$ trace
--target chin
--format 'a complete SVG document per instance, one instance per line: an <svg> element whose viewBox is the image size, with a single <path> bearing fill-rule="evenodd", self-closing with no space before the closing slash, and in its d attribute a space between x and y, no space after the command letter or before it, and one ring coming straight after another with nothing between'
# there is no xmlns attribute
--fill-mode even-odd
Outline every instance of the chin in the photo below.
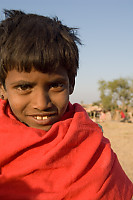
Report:
<svg viewBox="0 0 133 200"><path fill-rule="evenodd" d="M46 126L42 127L44 126L41 127L37 126L30 126L30 127L42 130L47 132L48 131L51 129L52 125L50 125Z"/></svg>

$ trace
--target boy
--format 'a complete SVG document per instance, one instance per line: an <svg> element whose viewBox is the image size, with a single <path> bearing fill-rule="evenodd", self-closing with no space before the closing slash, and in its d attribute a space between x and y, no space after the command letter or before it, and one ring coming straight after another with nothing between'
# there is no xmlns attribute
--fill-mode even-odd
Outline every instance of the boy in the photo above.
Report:
<svg viewBox="0 0 133 200"><path fill-rule="evenodd" d="M130 200L133 193L133 185L121 168L116 156L110 147L109 141L103 137L102 132L98 125L91 121L87 114L81 106L77 104L72 105L69 101L69 95L72 94L78 67L78 49L76 43L81 41L76 37L73 29L63 25L58 19L52 19L45 17L32 14L26 14L20 11L10 10L5 10L6 18L0 25L0 93L1 97L0 106L0 167L1 171L0 178L0 199L49 200L96 200L103 199Z"/></svg>

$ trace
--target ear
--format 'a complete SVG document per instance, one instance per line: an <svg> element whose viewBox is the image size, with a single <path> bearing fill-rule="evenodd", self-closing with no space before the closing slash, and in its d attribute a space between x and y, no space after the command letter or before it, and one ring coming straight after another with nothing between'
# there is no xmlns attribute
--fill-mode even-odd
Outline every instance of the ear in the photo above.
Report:
<svg viewBox="0 0 133 200"><path fill-rule="evenodd" d="M0 83L0 98L6 100L7 100L7 92L5 88L1 82Z"/></svg>

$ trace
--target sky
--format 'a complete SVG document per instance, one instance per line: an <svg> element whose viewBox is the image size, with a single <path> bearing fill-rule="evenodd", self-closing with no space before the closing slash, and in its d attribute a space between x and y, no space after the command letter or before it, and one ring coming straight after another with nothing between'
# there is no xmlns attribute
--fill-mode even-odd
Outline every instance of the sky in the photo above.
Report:
<svg viewBox="0 0 133 200"><path fill-rule="evenodd" d="M64 0L20 0L0 0L0 20L4 19L3 9L20 9L27 13L32 13L46 16L53 17L57 16L62 22L65 25L78 28L78 36L81 40L82 44L79 48L79 53L80 57L79 62L79 67L78 74L76 78L75 91L70 97L70 101L73 103L81 103L89 104L98 101L100 98L100 94L98 88L99 87L98 82L100 80L111 81L115 79L122 78L133 78L133 0Z"/></svg>

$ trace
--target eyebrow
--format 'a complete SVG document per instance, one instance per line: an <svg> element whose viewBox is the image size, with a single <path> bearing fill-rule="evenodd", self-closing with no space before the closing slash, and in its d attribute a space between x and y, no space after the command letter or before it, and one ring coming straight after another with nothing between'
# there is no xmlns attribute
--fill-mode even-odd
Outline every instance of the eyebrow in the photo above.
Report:
<svg viewBox="0 0 133 200"><path fill-rule="evenodd" d="M54 79L50 81L49 82L49 83L58 82L67 82L67 79L63 77L59 77Z"/></svg>
<svg viewBox="0 0 133 200"><path fill-rule="evenodd" d="M19 84L17 85L21 84L19 85L24 84L29 84L34 85L34 83L32 82L27 81L23 80L21 80L11 83L11 85L14 85Z"/></svg>

